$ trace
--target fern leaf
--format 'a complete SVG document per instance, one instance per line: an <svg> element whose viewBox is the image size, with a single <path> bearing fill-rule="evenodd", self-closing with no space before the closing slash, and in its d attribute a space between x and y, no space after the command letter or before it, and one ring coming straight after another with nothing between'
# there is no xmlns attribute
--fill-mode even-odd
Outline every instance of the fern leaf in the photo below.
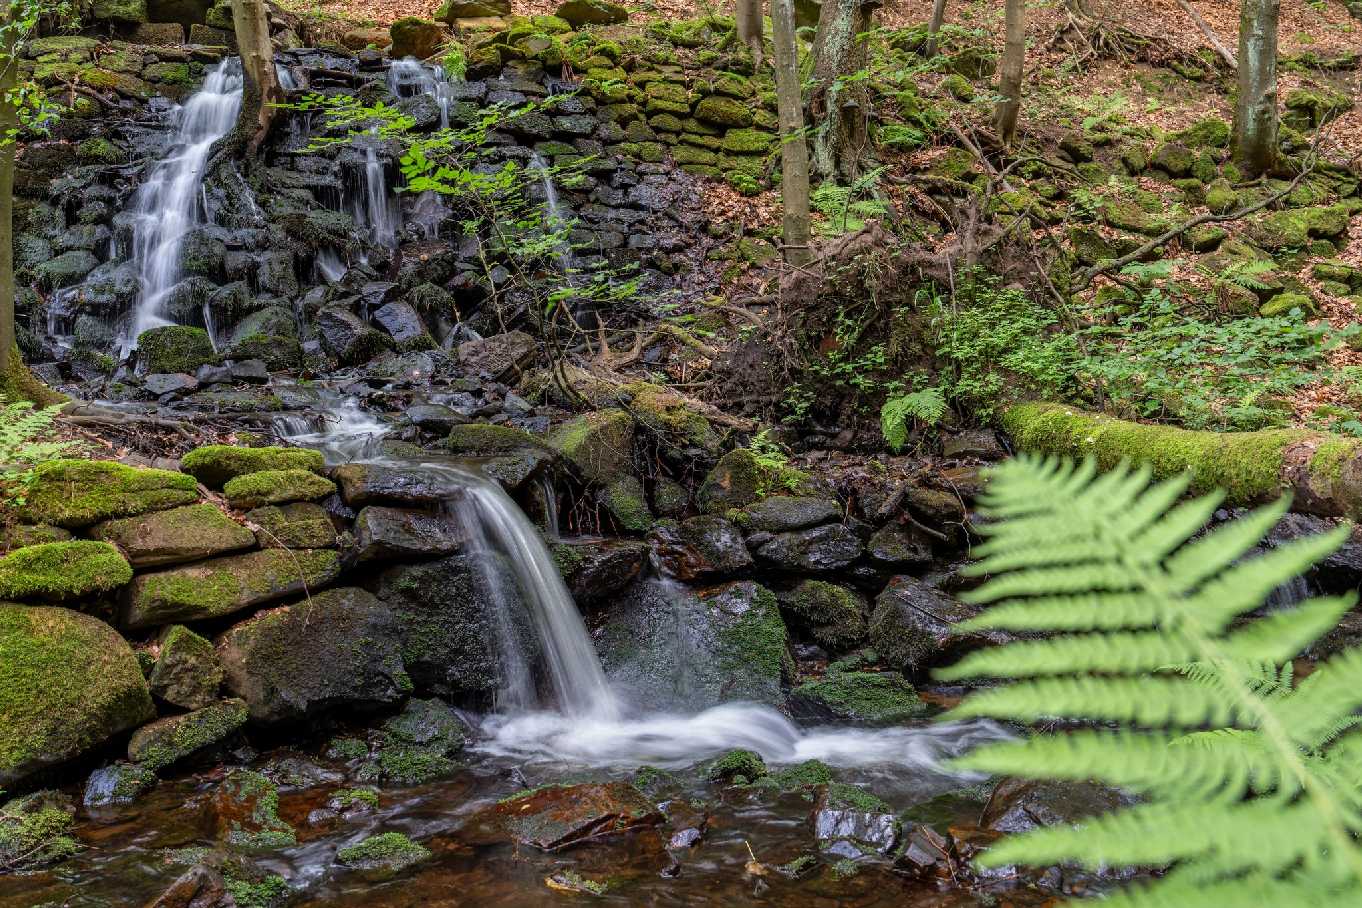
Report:
<svg viewBox="0 0 1362 908"><path fill-rule="evenodd" d="M988 689L974 694L946 713L947 718L953 720L982 717L1033 722L1052 719L1083 719L1099 721L1119 721L1146 727L1198 728L1209 724L1230 725L1249 719L1225 700L1217 691L1180 678L1163 677L1123 678L1065 677L1045 679Z"/></svg>

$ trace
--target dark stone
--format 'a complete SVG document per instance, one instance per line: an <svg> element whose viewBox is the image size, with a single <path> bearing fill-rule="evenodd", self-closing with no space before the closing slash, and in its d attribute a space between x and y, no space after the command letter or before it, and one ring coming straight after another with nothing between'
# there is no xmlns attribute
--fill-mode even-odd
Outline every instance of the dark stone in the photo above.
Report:
<svg viewBox="0 0 1362 908"><path fill-rule="evenodd" d="M316 593L307 601L261 613L226 631L217 642L229 690L246 701L253 721L278 722L307 717L327 709L392 703L401 700L413 687L403 664L400 641L404 629L399 616L367 592L351 587Z"/></svg>
<svg viewBox="0 0 1362 908"><path fill-rule="evenodd" d="M406 420L421 429L438 434L448 434L455 426L469 423L469 417L449 407L437 404L417 404L407 408L404 413Z"/></svg>
<svg viewBox="0 0 1362 908"><path fill-rule="evenodd" d="M931 563L933 553L929 539L919 531L897 524L889 524L877 531L867 543L867 553L872 560L882 565L896 567L905 566L923 566Z"/></svg>
<svg viewBox="0 0 1362 908"><path fill-rule="evenodd" d="M836 501L828 499L787 496L770 496L745 507L741 520L748 529L775 532L788 532L842 520L842 509Z"/></svg>
<svg viewBox="0 0 1362 908"><path fill-rule="evenodd" d="M680 524L680 538L689 549L692 556L686 559L686 580L702 576L717 576L738 573L752 566L752 558L741 532L732 522L716 516L703 515L690 518Z"/></svg>
<svg viewBox="0 0 1362 908"><path fill-rule="evenodd" d="M320 311L316 318L316 327L325 349L343 365L356 365L366 362L388 347L390 343L387 337L370 327L351 311L337 307L329 307Z"/></svg>
<svg viewBox="0 0 1362 908"><path fill-rule="evenodd" d="M485 374L497 381L506 381L514 377L536 360L540 352L540 344L531 336L522 332L515 331L460 344L458 348L458 360L465 369L474 374Z"/></svg>
<svg viewBox="0 0 1362 908"><path fill-rule="evenodd" d="M83 803L88 809L129 804L153 788L158 780L154 773L144 767L124 762L120 762L95 770L88 779L84 790Z"/></svg>
<svg viewBox="0 0 1362 908"><path fill-rule="evenodd" d="M887 855L893 851L898 842L901 829L900 821L890 807L872 795L849 786L832 783L820 787L811 822L819 850L824 854L841 859L856 860Z"/></svg>
<svg viewBox="0 0 1362 908"><path fill-rule="evenodd" d="M943 457L970 457L993 461L1006 457L1006 452L993 431L985 429L965 431L945 438L942 443Z"/></svg>
<svg viewBox="0 0 1362 908"><path fill-rule="evenodd" d="M641 541L618 539L614 540L565 541L554 544L552 549L555 560L572 596L578 603L587 604L601 601L621 591L640 576L649 556L649 546Z"/></svg>
<svg viewBox="0 0 1362 908"><path fill-rule="evenodd" d="M146 376L143 380L143 387L149 393L158 397L169 394L193 391L197 389L199 384L197 379L191 375L183 373L154 373Z"/></svg>
<svg viewBox="0 0 1362 908"><path fill-rule="evenodd" d="M417 511L378 506L369 506L360 511L354 527L356 558L357 563L428 558L454 553L468 541L458 524L447 518Z"/></svg>
<svg viewBox="0 0 1362 908"><path fill-rule="evenodd" d="M869 631L870 644L887 664L911 674L952 662L964 652L991 642L1001 642L1006 639L1002 634L957 635L953 633L953 624L977 616L979 609L946 595L926 582L907 576L896 576L879 596L871 616Z"/></svg>
<svg viewBox="0 0 1362 908"><path fill-rule="evenodd" d="M413 307L404 301L386 303L374 312L373 318L392 338L401 349L414 349L418 347L432 347L433 343L421 317Z"/></svg>
<svg viewBox="0 0 1362 908"><path fill-rule="evenodd" d="M842 524L831 524L803 531L777 534L757 548L757 558L768 564L789 570L808 571L831 571L845 568L859 557L863 549L863 543L850 528Z"/></svg>
<svg viewBox="0 0 1362 908"><path fill-rule="evenodd" d="M624 782L566 786L551 786L506 799L472 817L459 836L473 845L511 841L552 853L610 835L618 835L632 830L661 824L664 818L652 802L633 786Z"/></svg>
<svg viewBox="0 0 1362 908"><path fill-rule="evenodd" d="M233 381L247 383L267 383L270 379L270 374L265 362L257 359L236 361L231 365L229 374Z"/></svg>
<svg viewBox="0 0 1362 908"><path fill-rule="evenodd" d="M342 498L350 506L356 508L372 504L424 505L429 506L445 503L461 493L459 486L453 483L446 472L414 464L376 463L349 463L336 468L332 476L340 486Z"/></svg>

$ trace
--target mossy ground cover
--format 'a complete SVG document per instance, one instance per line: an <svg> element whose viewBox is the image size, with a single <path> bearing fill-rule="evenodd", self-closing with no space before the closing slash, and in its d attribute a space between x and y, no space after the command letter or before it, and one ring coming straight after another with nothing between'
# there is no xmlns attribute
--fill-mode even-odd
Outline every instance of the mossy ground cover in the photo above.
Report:
<svg viewBox="0 0 1362 908"><path fill-rule="evenodd" d="M84 527L104 519L130 516L192 503L198 500L197 484L191 476L164 470L141 469L110 461L64 459L48 462L37 467L19 515L25 522L50 524L67 528Z"/></svg>
<svg viewBox="0 0 1362 908"><path fill-rule="evenodd" d="M0 558L0 599L63 601L83 598L113 591L129 582L133 575L132 569L122 554L109 543L84 540L73 540L36 545L22 548Z"/></svg>
<svg viewBox="0 0 1362 908"><path fill-rule="evenodd" d="M324 468L323 455L317 451L299 448L268 447L256 448L225 445L210 445L197 448L187 453L181 460L181 469L210 488L221 489L229 480L245 474L269 470L308 470L320 474Z"/></svg>

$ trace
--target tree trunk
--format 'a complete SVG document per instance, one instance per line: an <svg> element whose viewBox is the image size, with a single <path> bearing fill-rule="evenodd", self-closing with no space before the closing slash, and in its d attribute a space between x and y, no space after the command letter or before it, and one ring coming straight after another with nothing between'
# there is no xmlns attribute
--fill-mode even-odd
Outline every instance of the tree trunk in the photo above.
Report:
<svg viewBox="0 0 1362 908"><path fill-rule="evenodd" d="M823 0L815 43L813 82L809 105L815 128L813 140L813 171L822 180L853 182L860 176L862 159L868 144L869 99L863 81L847 78L867 67L867 48L863 35L869 31L873 14L881 0Z"/></svg>
<svg viewBox="0 0 1362 908"><path fill-rule="evenodd" d="M748 46L751 51L755 65L759 70L763 57L764 28L762 0L735 0L735 12L737 33L741 41Z"/></svg>
<svg viewBox="0 0 1362 908"><path fill-rule="evenodd" d="M938 37L944 22L947 0L935 0L928 29L927 42L925 50L926 57L930 58L936 56L938 49Z"/></svg>
<svg viewBox="0 0 1362 908"><path fill-rule="evenodd" d="M1006 40L1000 75L1000 99L995 112L995 124L1003 144L1010 147L1015 139L1021 103L1023 74L1025 61L1025 17L1024 0L1006 0Z"/></svg>
<svg viewBox="0 0 1362 908"><path fill-rule="evenodd" d="M1278 125L1276 65L1280 0L1242 0L1239 44L1238 95L1234 127L1234 161L1246 177L1256 177L1272 170L1276 162Z"/></svg>
<svg viewBox="0 0 1362 908"><path fill-rule="evenodd" d="M7 380L12 366L11 357L17 358L15 319L16 286L14 267L13 229L13 192L17 147L17 140L13 137L18 125L18 115L11 98L16 87L18 61L15 47L0 48L0 120L0 222L0 274L0 391L10 391Z"/></svg>
<svg viewBox="0 0 1362 908"><path fill-rule="evenodd" d="M811 260L810 237L810 200L808 151L805 138L805 122L799 73L798 48L796 39L793 0L771 0L780 137L782 144L782 183L783 231L785 259L790 265L803 266Z"/></svg>
<svg viewBox="0 0 1362 908"><path fill-rule="evenodd" d="M274 52L269 30L266 0L232 0L233 24L243 67L244 82L242 106L236 130L238 143L244 142L246 153L252 158L256 158L268 136L277 112L276 104L284 99L274 62Z"/></svg>

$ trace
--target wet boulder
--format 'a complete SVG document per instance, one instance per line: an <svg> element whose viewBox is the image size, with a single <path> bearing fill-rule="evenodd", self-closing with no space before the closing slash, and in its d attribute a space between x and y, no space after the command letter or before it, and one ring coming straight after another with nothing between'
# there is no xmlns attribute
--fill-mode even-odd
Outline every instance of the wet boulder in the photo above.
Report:
<svg viewBox="0 0 1362 908"><path fill-rule="evenodd" d="M138 729L129 740L128 758L135 763L153 771L158 772L203 750L222 743L245 725L248 715L245 702L239 699L229 699L183 714L164 718Z"/></svg>
<svg viewBox="0 0 1362 908"><path fill-rule="evenodd" d="M1001 642L1006 638L996 634L954 635L953 624L976 616L979 610L943 593L922 580L905 576L896 576L877 599L869 623L869 642L886 663L910 674L952 662L965 651L992 642Z"/></svg>
<svg viewBox="0 0 1362 908"><path fill-rule="evenodd" d="M434 349L436 345L421 317L413 307L406 302L396 301L382 306L374 312L373 318L393 340L399 350L405 351Z"/></svg>
<svg viewBox="0 0 1362 908"><path fill-rule="evenodd" d="M619 477L607 485L597 490L596 500L610 515L623 532L644 534L653 526L653 518L647 502L646 495L642 482L632 474Z"/></svg>
<svg viewBox="0 0 1362 908"><path fill-rule="evenodd" d="M218 358L207 332L200 328L180 325L171 325L143 331L137 338L138 361L141 368L147 373L193 373L202 365L217 362Z"/></svg>
<svg viewBox="0 0 1362 908"><path fill-rule="evenodd" d="M435 557L451 554L466 544L466 535L458 524L449 518L418 511L379 506L367 506L360 511L354 527L356 561L360 563L382 561L401 561Z"/></svg>
<svg viewBox="0 0 1362 908"><path fill-rule="evenodd" d="M853 861L886 857L892 853L899 840L901 823L892 807L873 794L850 785L833 782L819 787L811 822L820 852L833 858Z"/></svg>
<svg viewBox="0 0 1362 908"><path fill-rule="evenodd" d="M215 650L209 641L181 625L172 625L163 629L157 641L157 655L148 678L148 684L154 696L163 701L187 709L199 709L216 702L223 675Z"/></svg>
<svg viewBox="0 0 1362 908"><path fill-rule="evenodd" d="M810 579L802 582L792 590L781 597L781 606L809 630L814 640L829 648L845 650L862 642L865 638L867 604L858 593L843 586L819 580Z"/></svg>
<svg viewBox="0 0 1362 908"><path fill-rule="evenodd" d="M767 497L751 504L744 508L738 520L749 530L779 533L805 529L828 523L837 522L842 519L842 509L837 502L829 499L780 495Z"/></svg>
<svg viewBox="0 0 1362 908"><path fill-rule="evenodd" d="M390 347L391 342L387 336L368 326L366 322L348 309L333 306L321 310L316 316L315 326L324 347L342 366L363 364Z"/></svg>
<svg viewBox="0 0 1362 908"><path fill-rule="evenodd" d="M0 866L7 871L27 871L59 862L76 854L82 848L72 834L75 806L67 796L56 791L46 790L15 798L0 806Z"/></svg>
<svg viewBox="0 0 1362 908"><path fill-rule="evenodd" d="M317 451L300 448L273 447L253 448L228 445L210 445L197 448L187 453L181 460L181 469L211 489L221 489L229 480L246 474L258 472L301 469L321 473L324 468L323 456Z"/></svg>
<svg viewBox="0 0 1362 908"><path fill-rule="evenodd" d="M35 772L76 757L121 732L153 719L156 714L139 664L131 648L112 628L95 618L64 609L0 604L0 716L0 785L11 785Z"/></svg>
<svg viewBox="0 0 1362 908"><path fill-rule="evenodd" d="M866 547L867 554L874 563L887 567L921 567L931 564L933 553L930 541L923 532L897 524L888 524L874 533L869 540Z"/></svg>
<svg viewBox="0 0 1362 908"><path fill-rule="evenodd" d="M391 41L390 52L393 59L399 60L409 56L424 60L435 55L446 41L446 31L439 23L413 16L398 19L390 28Z"/></svg>
<svg viewBox="0 0 1362 908"><path fill-rule="evenodd" d="M614 601L596 643L608 678L616 689L627 693L636 707L646 710L700 710L726 702L747 700L782 706L781 680L788 672L787 634L773 593L754 582L737 582L697 592L668 581L640 581Z"/></svg>
<svg viewBox="0 0 1362 908"><path fill-rule="evenodd" d="M155 773L145 767L125 762L119 762L98 769L91 773L84 788L83 803L87 808L98 808L129 804L153 788L158 781Z"/></svg>
<svg viewBox="0 0 1362 908"><path fill-rule="evenodd" d="M323 588L340 574L340 563L337 553L329 550L290 551L270 549L196 563L136 577L126 593L123 615L124 624L131 629L143 629L175 622L205 620Z"/></svg>
<svg viewBox="0 0 1362 908"><path fill-rule="evenodd" d="M117 545L136 569L186 562L253 547L255 543L255 535L211 504L203 503L127 518L116 519L98 524L89 531L92 537Z"/></svg>
<svg viewBox="0 0 1362 908"><path fill-rule="evenodd" d="M337 862L349 869L385 876L395 874L431 857L431 852L401 833L388 832L369 837L358 843L340 849L337 853Z"/></svg>
<svg viewBox="0 0 1362 908"><path fill-rule="evenodd" d="M456 555L431 562L390 568L379 576L375 592L398 623L402 659L418 692L487 702L503 686L502 629L509 629L515 636L514 645L532 662L537 646L518 596L497 596L497 590L514 590L514 580L508 565L495 557ZM495 609L504 605L510 612L500 619Z"/></svg>
<svg viewBox="0 0 1362 908"><path fill-rule="evenodd" d="M840 570L848 566L860 556L864 545L852 529L842 524L831 524L801 531L777 534L759 545L756 551L758 560L768 565L792 571L821 572Z"/></svg>
<svg viewBox="0 0 1362 908"><path fill-rule="evenodd" d="M0 599L58 602L87 598L117 589L132 579L132 569L122 554L108 543L85 540L70 540L36 545L20 548L0 558Z"/></svg>
<svg viewBox="0 0 1362 908"><path fill-rule="evenodd" d="M711 515L700 515L681 522L679 529L679 537L692 554L686 564L688 577L731 575L745 570L752 565L752 558L742 534L738 527L726 519Z"/></svg>
<svg viewBox="0 0 1362 908"><path fill-rule="evenodd" d="M580 605L603 601L624 589L641 575L649 555L649 548L646 543L634 540L617 539L613 540L577 540L554 543L552 553L559 570L573 597Z"/></svg>
<svg viewBox="0 0 1362 908"><path fill-rule="evenodd" d="M412 682L402 664L400 618L367 592L352 587L314 593L309 600L261 613L224 632L216 642L229 691L246 701L252 721L279 722L307 717L322 711L341 707L374 706L400 701L412 690Z"/></svg>
<svg viewBox="0 0 1362 908"><path fill-rule="evenodd" d="M352 509L374 504L429 506L438 505L454 499L460 494L460 485L447 471L411 464L369 463L349 463L336 468L332 475L340 487L342 498Z"/></svg>
<svg viewBox="0 0 1362 908"><path fill-rule="evenodd" d="M506 382L513 379L538 358L540 351L540 343L527 333L514 331L462 343L457 348L458 361L465 370L474 375L485 375L496 381Z"/></svg>
<svg viewBox="0 0 1362 908"><path fill-rule="evenodd" d="M198 500L197 485L192 477L170 471L141 469L109 461L73 460L53 460L38 466L18 517L28 523L46 523L69 529L82 528L106 519L131 516L192 503Z"/></svg>
<svg viewBox="0 0 1362 908"><path fill-rule="evenodd" d="M652 802L633 786L622 781L599 784L551 785L509 798L473 816L459 836L472 844L491 844L508 841L530 846L548 852L557 852L606 837L661 824L664 818Z"/></svg>
<svg viewBox="0 0 1362 908"><path fill-rule="evenodd" d="M898 673L850 672L829 672L826 678L801 684L792 690L790 696L790 711L798 719L841 722L877 726L899 724L922 716L927 708L911 685Z"/></svg>
<svg viewBox="0 0 1362 908"><path fill-rule="evenodd" d="M296 831L278 815L278 786L262 773L243 769L231 769L213 793L212 804L218 836L226 845L249 851L264 851L297 844Z"/></svg>
<svg viewBox="0 0 1362 908"><path fill-rule="evenodd" d="M547 444L573 464L584 478L593 483L608 484L631 472L635 429L633 419L623 410L600 410L577 417L565 423L548 436Z"/></svg>
<svg viewBox="0 0 1362 908"><path fill-rule="evenodd" d="M100 264L98 259L92 252L84 250L75 250L66 252L31 269L36 275L40 286L46 290L53 291L77 285Z"/></svg>

